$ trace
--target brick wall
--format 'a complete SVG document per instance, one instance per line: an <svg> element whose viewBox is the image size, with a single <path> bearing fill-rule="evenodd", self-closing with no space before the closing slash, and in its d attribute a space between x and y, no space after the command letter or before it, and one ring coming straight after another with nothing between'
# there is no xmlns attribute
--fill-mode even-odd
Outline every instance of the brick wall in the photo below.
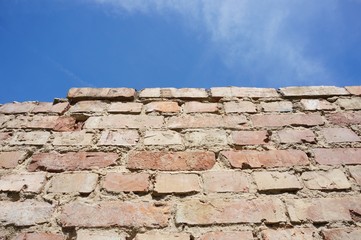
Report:
<svg viewBox="0 0 361 240"><path fill-rule="evenodd" d="M137 92L133 89L121 88L105 89L70 89L67 99L57 99L52 103L27 102L3 104L0 108L0 239L25 240L61 239L96 240L210 240L257 239L261 240L298 239L356 240L361 238L361 86L349 87L293 87L274 89L226 87L206 89L147 89Z"/></svg>

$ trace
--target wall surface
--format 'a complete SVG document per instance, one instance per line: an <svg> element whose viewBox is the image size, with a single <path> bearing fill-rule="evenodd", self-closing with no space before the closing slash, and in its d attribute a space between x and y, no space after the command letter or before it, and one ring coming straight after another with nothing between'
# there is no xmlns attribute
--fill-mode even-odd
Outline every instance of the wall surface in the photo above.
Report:
<svg viewBox="0 0 361 240"><path fill-rule="evenodd" d="M331 87L292 87L277 89L246 88L232 87L206 89L145 89L139 92L125 88L100 89L78 88L70 89L67 99L55 99L53 103L25 102L0 105L0 239L23 240L66 239L91 240L203 240L220 239L224 240L253 239L266 240L298 239L361 240L361 86L340 88Z"/></svg>

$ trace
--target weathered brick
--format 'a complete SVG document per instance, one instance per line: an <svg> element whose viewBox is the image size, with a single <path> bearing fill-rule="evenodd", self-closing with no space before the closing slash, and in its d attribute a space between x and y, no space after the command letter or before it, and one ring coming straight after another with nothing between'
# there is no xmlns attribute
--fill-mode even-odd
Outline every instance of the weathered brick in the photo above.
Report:
<svg viewBox="0 0 361 240"><path fill-rule="evenodd" d="M0 144L3 144L6 140L10 139L10 138L12 134L8 132L0 132Z"/></svg>
<svg viewBox="0 0 361 240"><path fill-rule="evenodd" d="M86 120L84 128L104 129L108 129L130 128L160 128L163 126L164 118L163 116L155 116L133 115L112 115L108 116L91 117Z"/></svg>
<svg viewBox="0 0 361 240"><path fill-rule="evenodd" d="M258 191L262 192L267 191L293 191L297 190L302 189L302 186L295 175L285 172L255 172L254 171L253 176L257 185Z"/></svg>
<svg viewBox="0 0 361 240"><path fill-rule="evenodd" d="M225 112L228 113L241 113L245 112L249 113L253 113L257 112L255 104L249 101L242 101L238 102L225 102L224 104Z"/></svg>
<svg viewBox="0 0 361 240"><path fill-rule="evenodd" d="M150 182L149 181L150 175L145 173L127 173L109 172L105 177L102 186L105 190L112 192L148 192L150 186Z"/></svg>
<svg viewBox="0 0 361 240"><path fill-rule="evenodd" d="M76 124L76 119L72 117L68 116L60 116L57 120L55 125L53 128L54 131L63 132L69 131L73 131L79 127L77 123Z"/></svg>
<svg viewBox="0 0 361 240"><path fill-rule="evenodd" d="M361 166L350 166L349 169L350 173L352 177L353 178L354 178L357 183L357 184L361 186Z"/></svg>
<svg viewBox="0 0 361 240"><path fill-rule="evenodd" d="M19 128L40 129L53 129L56 125L57 121L59 117L57 116L42 116L36 115L32 117L28 116L19 116L11 121L9 121L5 124L6 128Z"/></svg>
<svg viewBox="0 0 361 240"><path fill-rule="evenodd" d="M361 141L360 137L355 133L351 130L347 128L325 128L321 130L322 135L325 137L326 141L330 143L345 142L350 142Z"/></svg>
<svg viewBox="0 0 361 240"><path fill-rule="evenodd" d="M73 106L69 109L69 112L74 113L93 113L104 112L108 108L108 104L106 102L100 101L82 101L78 102Z"/></svg>
<svg viewBox="0 0 361 240"><path fill-rule="evenodd" d="M265 240L287 240L291 239L296 240L310 240L314 239L315 240L319 238L315 237L319 234L318 233L317 229L311 228L292 228L288 229L267 229L262 231L262 239Z"/></svg>
<svg viewBox="0 0 361 240"><path fill-rule="evenodd" d="M17 102L15 103L7 103L1 106L0 107L0 113L8 114L27 113L32 111L35 106L35 103L33 102Z"/></svg>
<svg viewBox="0 0 361 240"><path fill-rule="evenodd" d="M22 233L18 235L15 237L11 239L13 240L63 240L67 239L62 235L60 234L48 233Z"/></svg>
<svg viewBox="0 0 361 240"><path fill-rule="evenodd" d="M57 154L59 153L43 153L33 154L31 162L29 166L27 170L32 171L38 170L55 171L57 172L62 171L89 170L90 169L103 168L114 164L118 158L118 154L114 153L90 152L70 152L63 154Z"/></svg>
<svg viewBox="0 0 361 240"><path fill-rule="evenodd" d="M322 117L319 113L304 114L300 113L297 113L293 114L277 114L259 115L255 115L251 116L251 120L254 126L259 127L278 127L291 125L292 126L310 126L323 125L324 121Z"/></svg>
<svg viewBox="0 0 361 240"><path fill-rule="evenodd" d="M203 178L204 187L205 191L210 192L248 192L249 190L250 183L245 173L234 171L230 171L212 171L206 172L202 174Z"/></svg>
<svg viewBox="0 0 361 240"><path fill-rule="evenodd" d="M150 151L139 151L137 152L131 152L128 156L127 168L132 169L147 169L167 171L197 171L211 169L215 163L215 155L213 152L201 151L182 152Z"/></svg>
<svg viewBox="0 0 361 240"><path fill-rule="evenodd" d="M361 95L361 86L347 86L345 87L347 91L354 95Z"/></svg>
<svg viewBox="0 0 361 240"><path fill-rule="evenodd" d="M211 129L213 130L200 130L196 131L188 132L185 134L185 138L188 146L212 146L223 145L227 145L227 135L226 131L222 130L215 130Z"/></svg>
<svg viewBox="0 0 361 240"><path fill-rule="evenodd" d="M361 114L360 114L357 112L348 112L344 113L334 113L326 115L327 118L330 123L337 125L343 126L357 124L361 124Z"/></svg>
<svg viewBox="0 0 361 240"><path fill-rule="evenodd" d="M315 160L320 164L330 165L347 164L361 164L361 148L340 148L328 149L316 148L318 149L313 149L313 151L315 155Z"/></svg>
<svg viewBox="0 0 361 240"><path fill-rule="evenodd" d="M98 175L94 173L90 173L83 172L79 173L65 173L54 175L52 178L50 187L47 192L56 193L72 193L76 192L83 193L89 193L93 191L97 185Z"/></svg>
<svg viewBox="0 0 361 240"><path fill-rule="evenodd" d="M68 93L67 97L70 99L82 100L87 99L119 99L130 98L134 98L135 92L135 90L130 88L71 88Z"/></svg>
<svg viewBox="0 0 361 240"><path fill-rule="evenodd" d="M337 228L333 229L326 229L322 230L322 235L324 236L324 240L359 240L361 235L361 229L349 228Z"/></svg>
<svg viewBox="0 0 361 240"><path fill-rule="evenodd" d="M136 145L139 140L139 135L137 131L133 130L126 130L110 131L107 130L103 131L99 140L98 145L102 145L123 146L132 146Z"/></svg>
<svg viewBox="0 0 361 240"><path fill-rule="evenodd" d="M122 233L118 233L117 231L113 230L103 230L97 229L92 231L87 229L80 229L78 230L77 231L77 240L126 240L126 234Z"/></svg>
<svg viewBox="0 0 361 240"><path fill-rule="evenodd" d="M135 240L190 240L190 235L187 233L179 233L165 232L167 233L159 232L147 232L149 233L138 234L136 235Z"/></svg>
<svg viewBox="0 0 361 240"><path fill-rule="evenodd" d="M305 142L312 143L316 141L316 137L312 130L306 129L299 130L289 129L285 129L278 131L277 134L279 138L281 143L300 143Z"/></svg>
<svg viewBox="0 0 361 240"><path fill-rule="evenodd" d="M23 151L14 151L12 152L0 152L0 169L4 168L5 169L9 169L14 168L27 157L27 153Z"/></svg>
<svg viewBox="0 0 361 240"><path fill-rule="evenodd" d="M105 201L104 201L96 203L89 204L74 202L65 205L62 209L61 215L59 219L60 224L64 227L112 227L116 226L127 227L142 227L153 228L166 227L168 224L168 220L170 217L170 208L166 205L161 205L148 202Z"/></svg>
<svg viewBox="0 0 361 240"><path fill-rule="evenodd" d="M347 179L347 178L343 172L339 169L332 169L334 170L325 171L321 171L305 172L302 174L302 178L306 187L310 189L323 190L332 190L347 189L351 188L351 186Z"/></svg>
<svg viewBox="0 0 361 240"><path fill-rule="evenodd" d="M144 138L144 145L181 145L182 143L182 138L180 134L178 132L169 130L163 131L165 130L161 131L146 131Z"/></svg>
<svg viewBox="0 0 361 240"><path fill-rule="evenodd" d="M343 88L336 87L334 86L307 86L303 87L292 87L280 88L281 93L285 96L288 97L311 96L326 96L345 95L349 95L349 93Z"/></svg>
<svg viewBox="0 0 361 240"><path fill-rule="evenodd" d="M27 226L35 225L40 223L44 223L48 221L52 215L53 211L53 207L51 204L44 202L40 202L33 200L26 200L22 202L16 202L0 201L0 222L4 225Z"/></svg>
<svg viewBox="0 0 361 240"><path fill-rule="evenodd" d="M215 199L204 201L194 199L181 202L177 204L176 217L176 223L185 223L189 225L198 225L221 224L252 223L260 223L264 221L266 223L276 223L286 221L285 209L281 200L276 198L268 198L262 199L258 198L253 200L239 199L225 200Z"/></svg>
<svg viewBox="0 0 361 240"><path fill-rule="evenodd" d="M34 131L32 132L19 132L15 133L14 137L11 139L10 144L11 145L43 145L47 142L50 137L50 133L48 132L38 131Z"/></svg>
<svg viewBox="0 0 361 240"><path fill-rule="evenodd" d="M194 102L186 102L183 107L185 113L215 113L219 111L219 107L217 103L208 103L196 102L192 101Z"/></svg>
<svg viewBox="0 0 361 240"><path fill-rule="evenodd" d="M53 102L41 102L37 103L32 111L34 113L51 113L62 114L68 109L69 105L69 103L67 102L51 103Z"/></svg>
<svg viewBox="0 0 361 240"><path fill-rule="evenodd" d="M9 122L13 121L14 117L15 116L1 115L0 116L0 126L1 128L5 128L8 123Z"/></svg>
<svg viewBox="0 0 361 240"><path fill-rule="evenodd" d="M0 191L7 191L18 192L22 190L22 191L27 192L39 193L41 190L46 181L46 173L40 172L36 172L38 173L30 173L14 174L4 175L0 177Z"/></svg>
<svg viewBox="0 0 361 240"><path fill-rule="evenodd" d="M140 113L142 109L143 104L141 103L130 102L126 103L120 102L112 102L110 105L109 109L108 107L108 112L113 113Z"/></svg>
<svg viewBox="0 0 361 240"><path fill-rule="evenodd" d="M208 95L205 89L199 88L182 88L178 89L174 88L148 88L141 90L138 97L143 98L206 98L209 96Z"/></svg>
<svg viewBox="0 0 361 240"><path fill-rule="evenodd" d="M192 116L189 115L185 116L176 116L169 118L167 124L168 128L174 129L189 128L232 128L236 129L238 128L242 128L247 121L246 117L241 115L237 116L224 116L216 115Z"/></svg>
<svg viewBox="0 0 361 240"><path fill-rule="evenodd" d="M335 110L335 106L331 103L325 100L313 99L302 99L301 102L302 108L305 110L309 111L324 110Z"/></svg>
<svg viewBox="0 0 361 240"><path fill-rule="evenodd" d="M160 102L152 102L145 105L145 111L148 112L153 112L170 113L175 113L180 112L180 108L177 102L171 102L164 101Z"/></svg>
<svg viewBox="0 0 361 240"><path fill-rule="evenodd" d="M92 140L93 134L89 133L86 133L86 131L77 131L75 132L54 132L53 134L54 138L52 144L56 146L81 146L92 145Z"/></svg>
<svg viewBox="0 0 361 240"><path fill-rule="evenodd" d="M251 150L245 150L241 151L222 151L221 155L225 157L233 167L238 168L250 168L273 167L288 167L295 166L308 165L309 163L307 155L303 151L297 150L277 150L261 151Z"/></svg>
<svg viewBox="0 0 361 240"><path fill-rule="evenodd" d="M293 109L292 102L288 101L278 101L276 102L262 102L261 105L263 111L268 112L292 112Z"/></svg>
<svg viewBox="0 0 361 240"><path fill-rule="evenodd" d="M232 97L237 97L264 98L275 97L279 97L279 95L276 90L277 89L269 88L255 88L235 87L214 87L216 88L211 88L211 95L213 98Z"/></svg>
<svg viewBox="0 0 361 240"><path fill-rule="evenodd" d="M268 135L267 131L233 131L231 134L231 136L233 144L238 145L249 145L266 144L268 140Z"/></svg>
<svg viewBox="0 0 361 240"><path fill-rule="evenodd" d="M350 110L360 110L361 108L361 100L360 96L359 98L353 97L355 98L345 99L339 99L336 101L341 108L341 109Z"/></svg>
<svg viewBox="0 0 361 240"><path fill-rule="evenodd" d="M234 240L238 239L247 240L254 240L253 235L251 231L228 231L230 232L224 231L219 231L217 232L209 232L202 235L199 239L200 240L214 240L218 239L225 240Z"/></svg>
<svg viewBox="0 0 361 240"><path fill-rule="evenodd" d="M179 174L164 173L160 173L156 175L154 191L158 193L181 193L198 192L201 190L200 187L199 179L198 175L194 174L185 174L177 173Z"/></svg>

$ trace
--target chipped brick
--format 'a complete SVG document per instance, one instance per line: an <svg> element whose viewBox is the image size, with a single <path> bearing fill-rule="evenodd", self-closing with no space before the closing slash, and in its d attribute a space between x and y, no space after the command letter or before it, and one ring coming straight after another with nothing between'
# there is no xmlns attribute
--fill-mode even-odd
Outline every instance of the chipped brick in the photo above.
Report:
<svg viewBox="0 0 361 240"><path fill-rule="evenodd" d="M360 110L361 108L361 99L359 96L358 98L354 97L355 98L347 99L339 99L336 101L342 109L349 110Z"/></svg>
<svg viewBox="0 0 361 240"><path fill-rule="evenodd" d="M180 112L180 108L177 102L170 102L165 101L161 102L152 102L145 105L145 111L148 112L153 112L170 113L175 113Z"/></svg>
<svg viewBox="0 0 361 240"><path fill-rule="evenodd" d="M278 131L277 134L279 138L281 143L300 143L304 142L313 143L316 141L316 137L312 130L306 129L299 130L289 129L285 129Z"/></svg>
<svg viewBox="0 0 361 240"><path fill-rule="evenodd" d="M139 140L139 135L137 131L133 130L126 130L110 131L106 130L104 131L103 131L99 140L98 145L103 146L101 145L110 146L132 146L136 145Z"/></svg>
<svg viewBox="0 0 361 240"><path fill-rule="evenodd" d="M22 191L26 192L39 193L41 190L46 181L46 173L40 172L36 173L29 173L13 174L5 175L0 177L0 191L7 191L18 192L22 190Z"/></svg>
<svg viewBox="0 0 361 240"><path fill-rule="evenodd" d="M334 113L326 115L327 118L330 123L337 125L343 126L357 124L361 124L361 114L360 114L357 112L347 112L343 113Z"/></svg>
<svg viewBox="0 0 361 240"><path fill-rule="evenodd" d="M108 104L102 101L82 101L78 102L73 106L70 108L69 112L74 113L97 113L106 111Z"/></svg>
<svg viewBox="0 0 361 240"><path fill-rule="evenodd" d="M291 239L302 240L306 240L317 239L313 237L318 235L318 233L317 229L311 228L292 228L288 229L275 229L277 230L271 229L267 229L262 231L262 239L265 240L286 240Z"/></svg>
<svg viewBox="0 0 361 240"><path fill-rule="evenodd" d="M324 240L359 240L361 235L361 229L349 228L337 228L333 229L326 229L322 230L322 235L324 236Z"/></svg>
<svg viewBox="0 0 361 240"><path fill-rule="evenodd" d="M164 118L163 116L159 116L127 115L112 115L108 116L91 117L86 120L84 128L95 129L105 129L109 128L110 129L133 128L160 128L163 126Z"/></svg>
<svg viewBox="0 0 361 240"><path fill-rule="evenodd" d="M361 86L347 86L345 87L347 91L354 95L361 95Z"/></svg>
<svg viewBox="0 0 361 240"><path fill-rule="evenodd" d="M352 177L353 178L354 178L357 184L361 186L361 166L350 166L349 169L350 173Z"/></svg>
<svg viewBox="0 0 361 240"><path fill-rule="evenodd" d="M15 168L18 164L24 160L27 154L26 152L22 151L15 151L11 152L0 152L0 169L5 168L3 169L8 169Z"/></svg>
<svg viewBox="0 0 361 240"><path fill-rule="evenodd" d="M292 102L288 101L279 101L277 102L262 102L261 105L263 111L268 112L292 112L293 109Z"/></svg>
<svg viewBox="0 0 361 240"><path fill-rule="evenodd" d="M54 138L52 144L56 146L83 146L92 145L92 140L93 134L89 133L87 133L84 131L78 131L76 132L54 132L53 134Z"/></svg>
<svg viewBox="0 0 361 240"><path fill-rule="evenodd" d="M306 187L310 189L317 190L334 190L347 189L351 188L351 186L347 179L346 175L339 169L332 169L334 170L325 171L321 171L305 172L302 174L302 178Z"/></svg>
<svg viewBox="0 0 361 240"><path fill-rule="evenodd" d="M18 102L14 103L7 103L1 106L0 107L0 113L9 114L14 114L27 113L32 111L35 106L35 103L33 102Z"/></svg>
<svg viewBox="0 0 361 240"><path fill-rule="evenodd" d="M14 136L10 142L11 145L45 145L50 137L50 133L48 132L38 131L35 131L31 132L16 132Z"/></svg>
<svg viewBox="0 0 361 240"><path fill-rule="evenodd" d="M99 99L97 100L106 99L130 99L134 98L135 92L135 90L130 88L71 88L68 93L67 97L70 99L81 100L90 99L94 100Z"/></svg>
<svg viewBox="0 0 361 240"><path fill-rule="evenodd" d="M227 135L226 131L222 130L215 130L211 129L213 130L201 130L188 132L185 134L185 138L187 142L188 146L212 146L227 145Z"/></svg>
<svg viewBox="0 0 361 240"><path fill-rule="evenodd" d="M302 187L296 176L292 174L285 172L255 172L254 171L253 176L257 185L257 187L260 192L269 191L293 191L302 189Z"/></svg>
<svg viewBox="0 0 361 240"><path fill-rule="evenodd" d="M307 111L325 110L335 110L335 106L331 103L325 100L313 99L302 99L301 102L302 108Z"/></svg>
<svg viewBox="0 0 361 240"><path fill-rule="evenodd" d="M349 95L349 93L343 88L336 87L332 86L308 86L304 87L292 87L280 88L281 93L285 96L288 97L298 97L317 96L326 96Z"/></svg>
<svg viewBox="0 0 361 240"><path fill-rule="evenodd" d="M169 130L165 131L146 131L144 138L144 145L159 145L163 146L170 145L182 145L182 139L181 135L178 132L174 131Z"/></svg>
<svg viewBox="0 0 361 240"><path fill-rule="evenodd" d="M62 114L68 109L69 105L69 103L67 102L54 103L50 102L41 102L37 103L32 111L34 113L51 113Z"/></svg>
<svg viewBox="0 0 361 240"><path fill-rule="evenodd" d="M326 141L330 143L345 142L350 142L361 141L360 137L355 133L351 130L346 128L325 128L321 130L322 135L325 137Z"/></svg>
<svg viewBox="0 0 361 240"><path fill-rule="evenodd" d="M259 127L271 127L292 126L310 126L323 125L324 121L322 117L319 113L306 114L300 113L296 113L294 114L277 114L259 115L255 115L251 116L251 120L254 126Z"/></svg>

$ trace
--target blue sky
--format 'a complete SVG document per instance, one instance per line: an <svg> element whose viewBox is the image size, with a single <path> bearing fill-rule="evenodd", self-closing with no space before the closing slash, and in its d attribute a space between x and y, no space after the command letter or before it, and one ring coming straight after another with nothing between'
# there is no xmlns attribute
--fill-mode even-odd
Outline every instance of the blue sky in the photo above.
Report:
<svg viewBox="0 0 361 240"><path fill-rule="evenodd" d="M50 101L55 97L65 97L69 87L131 87L139 90L148 87L198 87L209 88L215 86L274 87L305 85L361 85L361 0L273 0L198 0L55 0L0 0L0 103L31 100Z"/></svg>

